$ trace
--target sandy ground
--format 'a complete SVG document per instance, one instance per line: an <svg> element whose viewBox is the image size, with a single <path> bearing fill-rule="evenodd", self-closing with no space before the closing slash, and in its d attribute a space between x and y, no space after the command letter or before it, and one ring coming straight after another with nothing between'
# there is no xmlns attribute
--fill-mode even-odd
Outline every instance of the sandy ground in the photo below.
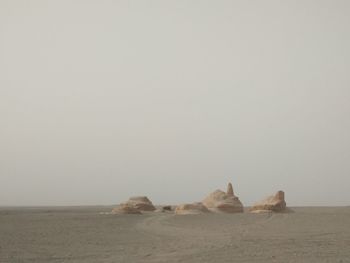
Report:
<svg viewBox="0 0 350 263"><path fill-rule="evenodd" d="M169 213L150 213L142 215L112 215L98 213L110 211L112 207L73 207L69 208L0 208L0 263L33 262L37 263L44 262L151 262L304 262L350 262L350 207L326 208L294 208L295 213L287 214L216 214L177 216Z"/></svg>

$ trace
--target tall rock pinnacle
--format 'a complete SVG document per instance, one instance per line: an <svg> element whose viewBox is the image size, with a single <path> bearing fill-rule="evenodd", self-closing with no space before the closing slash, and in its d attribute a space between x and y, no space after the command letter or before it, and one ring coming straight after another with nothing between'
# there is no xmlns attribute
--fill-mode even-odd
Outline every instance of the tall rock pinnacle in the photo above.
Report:
<svg viewBox="0 0 350 263"><path fill-rule="evenodd" d="M230 196L234 196L233 188L231 183L228 183L227 190L227 195Z"/></svg>

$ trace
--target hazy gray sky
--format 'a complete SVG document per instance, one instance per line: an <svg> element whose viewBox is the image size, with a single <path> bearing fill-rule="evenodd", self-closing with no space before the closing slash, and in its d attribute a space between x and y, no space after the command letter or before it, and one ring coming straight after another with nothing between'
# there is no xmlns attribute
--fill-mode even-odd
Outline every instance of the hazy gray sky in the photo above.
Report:
<svg viewBox="0 0 350 263"><path fill-rule="evenodd" d="M61 1L28 1L0 0L0 205L55 205L112 204L121 202L133 195L147 195L156 203L175 203L199 201L216 188L226 188L227 181L232 181L237 194L246 206L282 188L286 193L287 203L291 205L350 205L350 1L276 1L142 1Z"/></svg>

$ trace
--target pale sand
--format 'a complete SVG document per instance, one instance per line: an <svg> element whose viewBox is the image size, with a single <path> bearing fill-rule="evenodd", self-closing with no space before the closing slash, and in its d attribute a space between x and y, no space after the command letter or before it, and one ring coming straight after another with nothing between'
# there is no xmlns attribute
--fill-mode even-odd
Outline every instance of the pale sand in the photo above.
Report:
<svg viewBox="0 0 350 263"><path fill-rule="evenodd" d="M150 213L142 215L113 215L99 213L111 211L111 207L74 207L70 208L35 208L0 208L0 263L33 262L37 263L46 262L114 262L203 262L298 262L350 262L350 207L326 208L294 208L295 213L285 214L207 214L182 216L165 213Z"/></svg>

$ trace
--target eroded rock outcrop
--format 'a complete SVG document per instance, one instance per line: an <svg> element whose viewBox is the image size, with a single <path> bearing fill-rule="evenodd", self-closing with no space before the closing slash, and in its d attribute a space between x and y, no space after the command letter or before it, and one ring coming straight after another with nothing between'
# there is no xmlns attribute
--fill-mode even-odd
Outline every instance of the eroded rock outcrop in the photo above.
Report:
<svg viewBox="0 0 350 263"><path fill-rule="evenodd" d="M161 210L164 212L165 211L173 211L173 209L171 205L165 205L167 206L162 206Z"/></svg>
<svg viewBox="0 0 350 263"><path fill-rule="evenodd" d="M150 200L145 196L138 196L136 197L132 197L126 202L121 204L117 207L112 210L112 213L123 214L139 214L144 211L152 211L156 210L156 209Z"/></svg>
<svg viewBox="0 0 350 263"><path fill-rule="evenodd" d="M132 206L138 210L141 211L152 211L156 210L156 209L150 200L145 196L139 196L135 197L131 197L127 202L128 205Z"/></svg>
<svg viewBox="0 0 350 263"><path fill-rule="evenodd" d="M207 209L208 208L201 203L199 202L197 203L187 204L183 204L176 207L175 212L175 214L183 215L194 214L199 214L211 212Z"/></svg>
<svg viewBox="0 0 350 263"><path fill-rule="evenodd" d="M234 195L233 188L231 183L229 183L227 188L227 192L226 193L220 190L215 191L205 198L202 202L209 210L217 212L232 213L238 213L243 212L243 205L237 196Z"/></svg>
<svg viewBox="0 0 350 263"><path fill-rule="evenodd" d="M287 210L286 208L285 195L283 191L279 191L274 195L270 196L255 204L250 208L250 212L256 213L271 212L286 212Z"/></svg>
<svg viewBox="0 0 350 263"><path fill-rule="evenodd" d="M121 204L117 207L112 210L112 214L141 214L141 211L140 211L134 207L126 203L122 203L124 204Z"/></svg>

